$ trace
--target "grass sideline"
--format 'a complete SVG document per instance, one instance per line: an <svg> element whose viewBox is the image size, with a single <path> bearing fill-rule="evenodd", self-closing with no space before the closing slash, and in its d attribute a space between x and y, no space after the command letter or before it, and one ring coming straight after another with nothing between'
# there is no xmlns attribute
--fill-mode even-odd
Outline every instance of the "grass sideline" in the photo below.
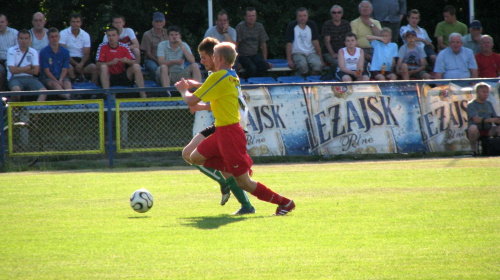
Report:
<svg viewBox="0 0 500 280"><path fill-rule="evenodd" d="M29 172L5 173L0 176L0 220L3 229L0 234L0 279L320 279L500 279L500 171L498 158L453 158L443 159L373 161L307 164L283 164L255 165L254 178L296 201L297 209L285 217L270 217L276 206L250 198L257 210L255 215L236 217L228 215L239 207L234 197L223 207L218 205L220 194L214 182L189 167L172 167L161 169L119 169L99 171ZM156 203L150 212L143 214L132 212L127 200L133 191L144 186L152 192Z"/></svg>

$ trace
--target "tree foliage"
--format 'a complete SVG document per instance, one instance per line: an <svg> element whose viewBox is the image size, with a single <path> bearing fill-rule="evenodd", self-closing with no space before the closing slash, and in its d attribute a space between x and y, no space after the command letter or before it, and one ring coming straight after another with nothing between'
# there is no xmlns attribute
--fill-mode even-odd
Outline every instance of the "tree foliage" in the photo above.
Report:
<svg viewBox="0 0 500 280"><path fill-rule="evenodd" d="M82 28L91 35L94 51L102 40L105 30L110 23L111 16L117 14L123 15L126 19L126 25L136 31L138 39L141 40L143 33L151 28L152 14L157 11L165 12L168 25L177 25L181 27L183 39L189 44L194 52L208 26L208 9L207 0L175 1L153 0L111 0L100 2L89 0L68 0L64 1L50 0L37 1L31 0L12 0L2 4L2 13L9 17L10 26L17 29L31 28L31 15L39 10L46 14L47 22L46 27L55 27L62 29L68 26L69 15L73 12L77 12L83 15L84 21ZM269 57L274 58L285 58L285 30L288 23L295 18L295 10L299 7L304 6L309 9L309 17L317 23L320 29L324 22L330 18L329 9L334 4L341 5L344 9L344 19L352 20L359 16L357 7L360 1L339 1L335 2L323 0L305 2L301 0L274 1L262 0L243 0L239 1L213 0L214 19L219 10L224 9L228 12L233 27L242 20L245 7L251 6L256 8L258 13L258 21L264 25L269 35L270 40L268 41ZM425 28L432 38L436 24L443 20L442 12L444 5L454 5L457 9L457 19L467 24L469 20L469 9L467 0L448 0L440 1L418 0L407 0L408 9L417 8L422 13L420 25ZM484 33L492 35L499 46L500 36L494 7L498 6L495 0L476 0L476 19L482 20ZM402 24L407 24L405 19Z"/></svg>

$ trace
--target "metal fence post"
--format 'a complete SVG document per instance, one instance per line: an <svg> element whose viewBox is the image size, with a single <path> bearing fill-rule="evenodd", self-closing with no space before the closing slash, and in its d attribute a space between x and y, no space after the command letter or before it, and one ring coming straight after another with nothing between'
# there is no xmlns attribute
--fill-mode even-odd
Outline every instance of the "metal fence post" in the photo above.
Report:
<svg viewBox="0 0 500 280"><path fill-rule="evenodd" d="M109 90L106 90L107 104L108 108L107 112L108 120L107 118L108 132L108 143L109 163L110 167L112 167L114 163L114 155L113 137L112 116L112 111L113 105L112 103L113 99L112 95Z"/></svg>
<svg viewBox="0 0 500 280"><path fill-rule="evenodd" d="M3 99L3 95L0 95L0 99L2 100L2 103L0 111L0 129L1 127L0 136L0 154L2 165L2 169L6 168L5 167L5 148L4 143L5 145L4 128L4 111L6 107L6 103L4 103Z"/></svg>

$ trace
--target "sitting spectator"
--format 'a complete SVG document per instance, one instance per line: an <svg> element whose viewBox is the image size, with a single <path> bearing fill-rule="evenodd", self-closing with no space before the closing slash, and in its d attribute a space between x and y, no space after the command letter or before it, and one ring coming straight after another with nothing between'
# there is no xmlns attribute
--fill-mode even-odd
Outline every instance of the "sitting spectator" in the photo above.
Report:
<svg viewBox="0 0 500 280"><path fill-rule="evenodd" d="M7 58L7 53L9 48L14 46L17 44L17 40L18 30L8 27L8 20L6 15L0 14L0 91L6 90L6 84L7 68L6 64Z"/></svg>
<svg viewBox="0 0 500 280"><path fill-rule="evenodd" d="M303 76L310 75L319 75L321 72L324 64L319 43L319 35L316 23L312 20L308 20L308 10L302 7L296 10L296 19L288 24L286 31L286 57L290 68L296 70L298 74Z"/></svg>
<svg viewBox="0 0 500 280"><path fill-rule="evenodd" d="M397 76L395 73L395 59L398 55L398 48L396 43L391 42L392 38L392 32L390 28L384 27L381 31L381 36L366 35L366 37L370 42L374 50L374 52L370 68L371 73L373 78L377 80L397 80Z"/></svg>
<svg viewBox="0 0 500 280"><path fill-rule="evenodd" d="M157 54L160 64L160 65L157 71L157 77L161 82L162 87L170 87L170 85L184 78L191 78L201 83L201 73L198 65L195 60L190 48L181 38L180 28L176 26L170 26L168 29L168 34L169 40L161 42L158 46ZM184 63L186 60L191 64L186 68Z"/></svg>
<svg viewBox="0 0 500 280"><path fill-rule="evenodd" d="M482 28L481 22L479 20L475 20L471 22L469 29L469 34L463 36L462 40L463 42L463 46L472 50L474 54L477 54L480 50L480 43Z"/></svg>
<svg viewBox="0 0 500 280"><path fill-rule="evenodd" d="M159 63L157 55L158 44L163 41L168 40L168 34L166 29L164 28L165 24L165 17L164 13L158 12L153 13L153 20L152 22L153 28L145 32L142 38L141 45L141 50L143 50L145 55L145 60L144 65L148 72L151 79L154 79Z"/></svg>
<svg viewBox="0 0 500 280"><path fill-rule="evenodd" d="M351 31L351 27L349 21L342 19L343 13L343 9L340 5L335 5L330 8L331 17L332 19L325 21L323 25L321 34L324 39L324 43L322 51L322 55L325 62L329 64L332 70L335 71L338 67L338 52L341 48L345 47L345 35Z"/></svg>
<svg viewBox="0 0 500 280"><path fill-rule="evenodd" d="M33 27L30 31L32 39L31 47L34 48L40 55L40 51L45 47L48 46L49 42L48 41L47 30L45 27L46 22L44 14L40 12L36 12L38 13L33 14L32 21Z"/></svg>
<svg viewBox="0 0 500 280"><path fill-rule="evenodd" d="M273 66L272 64L267 62L267 42L269 38L262 23L257 22L257 13L254 7L248 7L245 11L244 21L240 22L236 27L237 35L237 39L238 57L243 69L246 69L245 77L255 77L266 76L267 70ZM258 53L260 47L262 55Z"/></svg>
<svg viewBox="0 0 500 280"><path fill-rule="evenodd" d="M444 7L443 13L444 21L438 23L436 27L434 36L437 38L438 50L439 52L449 46L449 35L453 33L458 33L463 36L467 34L467 26L461 22L456 19L456 8L450 5Z"/></svg>
<svg viewBox="0 0 500 280"><path fill-rule="evenodd" d="M129 48L135 56L135 60L140 64L141 62L140 45L136 37L134 30L130 28L124 27L126 22L124 17L120 15L114 15L112 19L111 25L117 29L119 37L119 42L129 47ZM103 38L103 43L109 42L106 34Z"/></svg>
<svg viewBox="0 0 500 280"><path fill-rule="evenodd" d="M409 80L410 78L427 79L431 79L431 76L425 71L427 63L426 59L426 55L424 49L420 46L416 44L417 33L412 29L408 31L403 37L406 42L407 43L400 47L398 54L397 70L397 74L401 75L404 80Z"/></svg>
<svg viewBox="0 0 500 280"><path fill-rule="evenodd" d="M37 51L29 46L31 42L30 31L23 29L18 32L18 45L15 46L8 49L7 58L8 76L7 74L8 81L8 85L11 91L21 91L25 90L30 91L45 91L46 89L42 84L35 76L39 74L39 60ZM37 99L37 101L45 101L47 97L46 94L40 94ZM21 100L20 96L12 96L11 101L19 101Z"/></svg>
<svg viewBox="0 0 500 280"><path fill-rule="evenodd" d="M404 36L407 32L411 30L415 31L417 35L416 40L417 45L423 48L427 57L430 61L429 62L434 66L437 57L434 46L431 39L425 29L417 25L420 21L420 13L417 9L413 9L408 12L407 19L409 24L400 28L400 35L404 43L407 43Z"/></svg>
<svg viewBox="0 0 500 280"><path fill-rule="evenodd" d="M130 86L135 82L138 88L144 88L144 81L140 65L136 61L130 49L125 45L119 42L119 38L118 31L115 27L111 26L106 32L108 43L101 43L98 49L96 59L99 69L101 85L103 89L107 89L111 86ZM140 97L145 98L147 97L145 92L140 92Z"/></svg>
<svg viewBox="0 0 500 280"><path fill-rule="evenodd" d="M491 102L487 100L490 90L490 86L487 84L482 82L475 85L476 98L468 103L466 111L467 111L468 121L467 135L469 140L473 155L476 156L476 149L477 141L480 136L500 136L500 118L495 111ZM491 125L496 123L496 126Z"/></svg>
<svg viewBox="0 0 500 280"><path fill-rule="evenodd" d="M434 70L437 79L450 79L473 78L477 78L478 76L477 64L474 55L471 50L462 46L462 36L458 33L452 33L449 37L450 46L446 48L438 54Z"/></svg>
<svg viewBox="0 0 500 280"><path fill-rule="evenodd" d="M480 40L480 44L481 50L479 53L475 54L475 58L478 66L478 76L482 78L495 78L500 76L500 54L494 53L493 50L493 45L494 45L492 36L487 35L483 35Z"/></svg>
<svg viewBox="0 0 500 280"><path fill-rule="evenodd" d="M235 29L229 26L229 20L227 12L224 10L222 10L217 14L216 25L209 28L204 34L204 38L210 37L215 38L220 42L230 42L236 45L237 37L237 33Z"/></svg>
<svg viewBox="0 0 500 280"><path fill-rule="evenodd" d="M59 44L60 36L58 28L51 27L48 31L49 45L44 48L40 51L40 56L39 58L41 71L40 72L40 79L47 88L51 90L71 90L72 86L70 81L67 77L69 66L70 55L68 50ZM70 94L59 95L65 99L70 99Z"/></svg>
<svg viewBox="0 0 500 280"><path fill-rule="evenodd" d="M356 34L358 39L358 47L363 48L365 59L366 62L371 61L374 50L369 42L366 38L367 34L368 35L380 36L380 32L382 28L380 22L370 17L372 13L373 9L371 2L365 0L360 2L358 9L360 17L350 22L352 32Z"/></svg>
<svg viewBox="0 0 500 280"><path fill-rule="evenodd" d="M364 60L363 49L356 47L357 43L357 38L355 34L351 32L346 34L345 41L345 47L339 50L338 55L338 62L339 66L336 75L338 80L346 82L355 80L360 81L369 81L369 74L364 68Z"/></svg>
<svg viewBox="0 0 500 280"><path fill-rule="evenodd" d="M78 78L85 80L89 77L94 84L98 84L98 72L95 64L90 62L90 58L91 42L89 34L82 29L81 30L82 20L82 15L73 12L70 17L70 26L60 32L60 44L69 50L70 54L70 61L69 78L74 81Z"/></svg>

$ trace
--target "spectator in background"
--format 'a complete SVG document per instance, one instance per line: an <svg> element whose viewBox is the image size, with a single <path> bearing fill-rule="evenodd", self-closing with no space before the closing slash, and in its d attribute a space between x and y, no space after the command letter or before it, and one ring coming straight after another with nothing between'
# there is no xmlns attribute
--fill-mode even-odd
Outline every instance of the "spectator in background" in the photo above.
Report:
<svg viewBox="0 0 500 280"><path fill-rule="evenodd" d="M488 35L483 35L480 40L480 47L481 49L479 53L475 54L475 58L478 65L478 73L479 77L484 78L495 78L500 76L500 54L494 53L493 50L494 43L492 37Z"/></svg>
<svg viewBox="0 0 500 280"><path fill-rule="evenodd" d="M119 42L118 30L112 26L106 31L107 39L107 43L101 43L98 49L96 59L99 69L101 83L102 89L107 89L111 86L131 86L135 82L138 88L144 88L144 81L140 65L136 61L130 49L125 45ZM147 97L145 92L140 92L140 97L145 98Z"/></svg>
<svg viewBox="0 0 500 280"><path fill-rule="evenodd" d="M201 83L201 73L198 65L195 60L190 48L186 43L182 41L181 31L179 27L175 26L170 26L168 29L168 34L169 40L161 42L158 46L157 54L160 65L156 73L159 77L162 87L170 87L171 84L181 80L181 78L191 78ZM190 63L189 67L184 66L185 60Z"/></svg>
<svg viewBox="0 0 500 280"><path fill-rule="evenodd" d="M152 79L155 79L156 72L159 64L157 53L158 46L160 42L168 40L168 36L167 29L165 29L165 17L164 13L158 12L153 13L153 20L152 22L153 28L145 32L142 38L141 45L141 50L143 50L145 55L145 60L144 65ZM156 82L159 83L159 81Z"/></svg>
<svg viewBox="0 0 500 280"><path fill-rule="evenodd" d="M450 34L454 33L458 33L463 36L467 34L467 26L461 22L456 19L456 8L450 5L444 7L443 13L444 21L437 24L435 31L434 37L437 37L438 51L440 51L448 47L449 43L448 39Z"/></svg>
<svg viewBox="0 0 500 280"><path fill-rule="evenodd" d="M74 82L77 78L80 79L85 80L89 77L94 84L98 84L98 73L96 65L90 62L90 58L91 42L89 34L82 29L81 30L82 20L82 16L77 13L70 14L70 26L60 32L60 44L69 50L70 54L70 61L69 78Z"/></svg>
<svg viewBox="0 0 500 280"><path fill-rule="evenodd" d="M7 59L7 53L9 48L14 46L17 44L17 40L18 30L8 27L8 20L6 15L0 13L0 91L5 90L7 85L6 81L7 71L7 67L6 63Z"/></svg>
<svg viewBox="0 0 500 280"><path fill-rule="evenodd" d="M476 98L468 103L466 111L467 111L468 121L467 135L469 140L472 151L472 155L476 157L476 149L477 141L480 136L500 136L500 118L495 111L493 106L490 101L487 101L490 90L490 85L481 82L476 84L475 88ZM496 126L492 126L492 124L496 124Z"/></svg>
<svg viewBox="0 0 500 280"><path fill-rule="evenodd" d="M46 89L42 84L35 76L39 74L39 59L37 51L29 46L31 43L30 31L23 29L18 32L17 38L18 44L8 49L7 58L8 76L7 74L8 81L8 85L11 91L21 91L25 90L30 91L45 91ZM37 99L37 101L45 101L48 95L44 94L40 94ZM12 96L11 101L19 101L21 100L20 96Z"/></svg>
<svg viewBox="0 0 500 280"><path fill-rule="evenodd" d="M111 25L117 29L119 37L119 42L125 45L127 45L134 55L136 60L140 65L141 61L140 46L139 42L136 37L134 30L128 27L124 27L126 22L124 17L120 15L114 15L112 19ZM106 34L103 39L103 43L109 42Z"/></svg>
<svg viewBox="0 0 500 280"><path fill-rule="evenodd" d="M230 42L236 45L237 37L237 33L235 29L229 26L229 20L227 12L224 10L222 10L217 14L216 25L209 28L204 34L204 38L211 37L215 38L221 42Z"/></svg>
<svg viewBox="0 0 500 280"><path fill-rule="evenodd" d="M423 48L427 57L432 65L434 65L436 60L436 55L435 48L430 37L424 28L417 26L420 21L420 13L417 9L413 9L408 12L407 19L409 24L400 28L400 35L406 45L407 42L404 37L407 32L411 30L415 31L416 35L415 41L417 45Z"/></svg>
<svg viewBox="0 0 500 280"><path fill-rule="evenodd" d="M406 0L370 0L373 6L373 17L380 22L382 27L386 27L391 29L392 33L392 42L398 44L398 36L401 22L407 10Z"/></svg>
<svg viewBox="0 0 500 280"><path fill-rule="evenodd" d="M356 47L357 41L356 34L350 32L346 34L345 41L345 47L339 50L338 55L338 64L339 66L336 75L337 79L344 82L356 80L359 81L369 81L369 75L368 71L364 70L364 60L363 49Z"/></svg>
<svg viewBox="0 0 500 280"><path fill-rule="evenodd" d="M322 29L321 35L323 36L324 42L322 53L323 58L325 62L329 64L334 73L337 69L338 65L338 53L341 48L345 47L345 38L346 34L351 32L351 27L349 21L342 19L343 13L343 9L340 5L335 5L330 8L331 19L324 22Z"/></svg>
<svg viewBox="0 0 500 280"><path fill-rule="evenodd" d="M267 70L273 66L272 64L267 62L267 42L269 38L262 23L257 22L257 13L254 7L248 7L245 11L244 21L240 22L236 27L237 35L237 44L239 61L244 69L246 70L246 77L258 77L267 75ZM259 54L259 47L260 47L263 55Z"/></svg>
<svg viewBox="0 0 500 280"><path fill-rule="evenodd" d="M403 80L409 80L410 78L425 79L431 79L431 76L425 71L427 64L426 58L426 54L424 50L420 45L416 44L416 40L417 36L416 31L412 29L407 31L403 37L406 42L407 43L400 47L398 54L398 60L396 69L398 74L402 76Z"/></svg>
<svg viewBox="0 0 500 280"><path fill-rule="evenodd" d="M462 46L462 35L458 33L452 33L449 37L449 47L446 48L438 54L434 70L437 79L450 79L473 78L477 78L478 76L477 64L474 55L471 50Z"/></svg>
<svg viewBox="0 0 500 280"><path fill-rule="evenodd" d="M480 50L480 41L482 34L482 26L480 21L479 20L475 20L471 22L469 29L469 34L465 35L462 39L463 43L463 46L472 50L474 54L476 54L481 51Z"/></svg>
<svg viewBox="0 0 500 280"><path fill-rule="evenodd" d="M398 48L396 43L391 42L392 36L392 32L390 28L384 27L381 31L381 36L366 35L366 37L370 42L374 50L374 52L370 69L373 78L377 80L397 80L397 77L395 73L395 59L398 55Z"/></svg>
<svg viewBox="0 0 500 280"><path fill-rule="evenodd" d="M312 75L319 75L322 70L322 66L325 65L321 53L321 49L319 43L319 35L316 23L313 21L308 19L308 12L306 8L302 7L297 9L296 14L296 19L288 24L286 31L286 57L290 68L296 70L298 74L303 76Z"/></svg>
<svg viewBox="0 0 500 280"><path fill-rule="evenodd" d="M41 68L40 75L40 79L45 86L50 90L71 90L72 86L70 81L67 77L69 66L70 55L68 50L59 44L60 36L58 28L51 27L48 31L49 45L42 49L39 54L40 68ZM70 94L59 95L65 99L70 99Z"/></svg>
<svg viewBox="0 0 500 280"><path fill-rule="evenodd" d="M40 55L40 51L47 46L48 46L49 42L48 39L47 30L45 27L46 22L44 13L38 12L32 15L32 23L33 27L30 31L32 40L31 47L34 48Z"/></svg>
<svg viewBox="0 0 500 280"><path fill-rule="evenodd" d="M380 22L370 17L372 13L373 9L371 2L365 0L360 2L358 8L360 16L356 19L350 22L351 26L352 32L356 34L358 39L357 42L359 47L363 49L364 54L365 58L365 62L372 61L373 49L369 42L366 38L366 35L380 36L380 32L382 28Z"/></svg>

